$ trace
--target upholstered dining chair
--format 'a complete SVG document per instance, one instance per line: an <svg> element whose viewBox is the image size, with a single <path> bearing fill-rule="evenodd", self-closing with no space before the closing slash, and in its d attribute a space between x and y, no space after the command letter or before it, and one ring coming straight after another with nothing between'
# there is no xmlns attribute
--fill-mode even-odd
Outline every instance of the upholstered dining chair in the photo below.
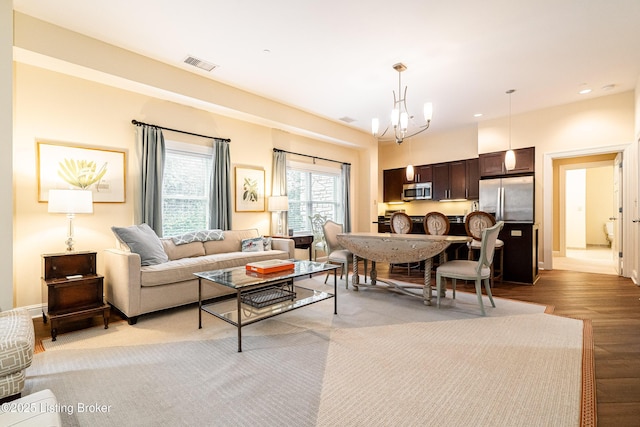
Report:
<svg viewBox="0 0 640 427"><path fill-rule="evenodd" d="M443 214L439 212L434 211L426 214L423 221L423 225L425 234L432 235L444 235L448 234L450 227L450 222L448 218Z"/></svg>
<svg viewBox="0 0 640 427"><path fill-rule="evenodd" d="M468 260L474 260L474 252L479 251L481 247L482 231L486 228L490 227L496 224L496 220L494 216L489 213L482 211L473 211L466 216L465 223L465 229L468 236L472 238L468 245ZM503 275L503 254L504 242L497 238L495 249L499 256L498 268L495 267L495 261L491 265L491 285L493 286L495 280L502 281Z"/></svg>
<svg viewBox="0 0 640 427"><path fill-rule="evenodd" d="M327 221L327 217L320 214L314 214L313 216L309 216L309 218L311 225L313 237L313 257L314 261L317 260L317 251L319 250L326 254L327 250L323 229L323 224Z"/></svg>
<svg viewBox="0 0 640 427"><path fill-rule="evenodd" d="M450 228L450 222L448 218L440 212L434 211L426 214L423 220L423 227L426 235L448 235ZM446 251L443 251L436 261L434 256L434 267L442 263L447 261L447 255Z"/></svg>
<svg viewBox="0 0 640 427"><path fill-rule="evenodd" d="M455 300L456 283L457 279L466 280L473 280L475 283L475 288L482 315L486 315L482 298L482 281L484 285L488 297L493 307L495 306L490 287L490 278L492 274L491 264L492 265L496 247L497 237L504 224L501 220L493 226L483 229L481 233L480 256L478 261L468 260L453 260L445 263L439 266L436 271L436 283L437 307L440 308L440 300L442 288L443 278L450 278L452 282L452 296Z"/></svg>
<svg viewBox="0 0 640 427"><path fill-rule="evenodd" d="M390 218L390 224L391 232L397 234L408 234L412 232L413 223L410 217L406 213L402 212L394 212ZM401 267L407 269L407 273L410 277L412 267L413 268L419 268L420 264L418 262L413 264L390 264L390 272L392 273L394 267Z"/></svg>
<svg viewBox="0 0 640 427"><path fill-rule="evenodd" d="M349 265L353 259L353 254L338 243L337 235L343 232L343 225L335 222L331 220L327 220L323 226L323 231L325 240L327 247L327 261L330 262L342 264L341 279L346 275L345 282L345 286L348 290L349 278ZM367 261L364 259L364 277L366 283L367 265ZM325 284L329 276L329 271L325 278Z"/></svg>

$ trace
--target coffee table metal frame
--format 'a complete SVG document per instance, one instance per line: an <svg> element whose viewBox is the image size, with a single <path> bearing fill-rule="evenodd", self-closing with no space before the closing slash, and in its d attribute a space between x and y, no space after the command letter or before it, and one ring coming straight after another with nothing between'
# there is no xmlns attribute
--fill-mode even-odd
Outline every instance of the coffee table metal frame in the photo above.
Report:
<svg viewBox="0 0 640 427"><path fill-rule="evenodd" d="M334 299L334 314L337 314L337 270L341 266L333 264L298 260L293 260L294 269L268 274L263 274L247 271L244 266L196 273L199 282L198 289L199 308L198 313L198 328L202 329L202 311L206 312L237 327L238 339L238 352L242 352L242 341L241 328L246 326L289 311L332 298ZM277 286L285 286L294 293L291 300L277 302L260 308L242 302L244 296L251 292ZM333 293L306 288L294 284L295 278L322 272L329 272L334 271L334 288ZM236 290L235 307L232 298L203 304L202 297L202 289L203 283L216 284Z"/></svg>

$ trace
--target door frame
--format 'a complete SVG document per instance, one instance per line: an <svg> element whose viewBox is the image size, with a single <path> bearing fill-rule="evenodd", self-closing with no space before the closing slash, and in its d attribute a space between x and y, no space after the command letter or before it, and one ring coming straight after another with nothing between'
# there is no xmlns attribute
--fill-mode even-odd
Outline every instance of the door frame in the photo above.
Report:
<svg viewBox="0 0 640 427"><path fill-rule="evenodd" d="M620 223L621 230L631 230L629 224L633 197L629 190L630 188L627 184L631 178L631 156L632 144L624 144L560 152L544 153L543 158L543 258L540 268L547 270L553 270L553 160L558 159L609 153L622 153L623 172L622 176L623 200L623 208L622 219ZM629 243L629 239L623 239L623 259L635 256L634 249ZM620 276L630 277L631 272L629 268L624 268Z"/></svg>

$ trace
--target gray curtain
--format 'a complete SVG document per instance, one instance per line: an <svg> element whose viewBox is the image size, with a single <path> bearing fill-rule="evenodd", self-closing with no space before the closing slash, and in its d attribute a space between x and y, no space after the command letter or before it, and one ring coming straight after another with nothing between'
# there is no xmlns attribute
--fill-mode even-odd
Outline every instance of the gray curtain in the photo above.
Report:
<svg viewBox="0 0 640 427"><path fill-rule="evenodd" d="M216 140L213 144L212 169L212 173L210 189L210 199L211 203L210 212L210 228L215 229L230 230L232 226L232 207L230 161L229 142Z"/></svg>
<svg viewBox="0 0 640 427"><path fill-rule="evenodd" d="M141 221L149 225L159 236L162 236L162 189L165 155L165 142L161 129L146 125L137 125L137 143L140 150L141 158Z"/></svg>
<svg viewBox="0 0 640 427"><path fill-rule="evenodd" d="M350 206L351 202L350 187L350 175L351 165L349 164L343 163L341 168L342 170L343 196L344 213L343 228L345 232L351 232L351 211Z"/></svg>
<svg viewBox="0 0 640 427"><path fill-rule="evenodd" d="M286 158L286 153L282 151L274 151L273 155L272 174L272 187L271 194L272 196L287 195L287 181ZM285 232L288 231L287 212L278 212L272 214L272 223L278 223L278 215L280 215Z"/></svg>

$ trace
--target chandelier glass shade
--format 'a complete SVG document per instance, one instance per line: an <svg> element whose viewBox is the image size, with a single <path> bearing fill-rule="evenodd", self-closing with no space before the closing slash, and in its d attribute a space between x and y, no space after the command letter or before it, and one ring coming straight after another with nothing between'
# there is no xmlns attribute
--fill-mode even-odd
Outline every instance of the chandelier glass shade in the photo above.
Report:
<svg viewBox="0 0 640 427"><path fill-rule="evenodd" d="M506 91L509 96L509 121L508 125L509 131L509 150L505 154L504 164L507 171L515 170L516 162L515 154L511 147L511 96L515 91L515 89L511 89Z"/></svg>
<svg viewBox="0 0 640 427"><path fill-rule="evenodd" d="M410 138L428 129L432 118L433 108L432 103L425 103L423 107L423 118L426 123L413 130L409 130L409 121L414 117L409 114L406 103L407 87L402 90L401 73L407 69L406 64L398 63L392 66L398 73L398 92L393 91L394 101L390 118L390 122L382 133L379 133L380 125L378 118L372 119L372 135L383 141L388 132L393 128L393 135L389 135L389 140L394 139L396 143L401 144L405 138Z"/></svg>

